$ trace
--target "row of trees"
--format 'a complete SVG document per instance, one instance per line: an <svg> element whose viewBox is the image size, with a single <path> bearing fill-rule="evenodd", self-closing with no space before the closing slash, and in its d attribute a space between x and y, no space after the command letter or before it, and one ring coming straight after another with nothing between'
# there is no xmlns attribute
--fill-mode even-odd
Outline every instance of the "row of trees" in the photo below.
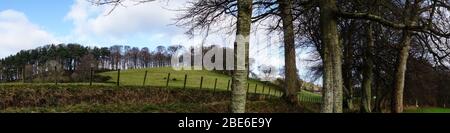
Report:
<svg viewBox="0 0 450 133"><path fill-rule="evenodd" d="M299 16L294 16L295 12L299 12L299 5L303 5L304 3L299 1L283 0L195 0L191 1L188 1L189 5L186 9L182 10L184 12L177 20L177 25L189 28L187 33L192 35L204 31L206 31L208 35L212 27L219 26L221 22L225 21L230 17L235 18L230 26L236 28L236 40L233 48L234 50L234 71L232 71L232 97L230 108L232 112L239 113L245 112L246 100L246 92L245 88L249 74L250 61L249 54L249 47L251 27L252 23L270 18L274 19L278 19L278 25L272 30L278 30L277 27L281 27L284 34L285 52L285 76L286 83L284 86L286 87L285 100L291 103L298 103L297 94L298 82L299 80L296 68L294 21ZM127 0L91 0L89 1L96 5L112 5L113 7L109 14L118 6L122 5ZM156 0L138 0L136 4L141 4L147 2L151 2ZM239 55L237 54L244 52L244 60L238 59ZM284 26L279 26L281 21ZM241 61L243 61L243 66L240 66ZM306 2L310 4L315 2Z"/></svg>
<svg viewBox="0 0 450 133"><path fill-rule="evenodd" d="M386 0L374 1L340 1L328 0L320 2L319 6L327 7L325 11L321 8L318 12L322 18L319 18L321 31L320 35L311 35L321 37L321 41L318 46L323 48L321 56L323 60L324 76L324 87L325 93L332 92L334 97L329 96L330 100L323 105L324 112L341 112L342 104L339 103L342 98L341 93L348 92L346 97L352 101L351 94L352 89L360 86L361 92L361 111L366 112L372 111L372 90L384 92L384 95L378 96L387 98L391 100L390 108L392 112L398 113L403 111L405 86L408 65L408 61L413 60L425 60L424 64L432 63L437 72L449 73L445 69L448 64L448 45L445 40L448 40L449 35L446 27L449 27L448 15L444 15L449 11L449 1L433 0L417 0L395 1ZM335 54L327 55L327 51L328 51ZM327 62L327 56L332 60ZM332 83L327 87L327 81ZM330 27L326 28L324 22ZM327 72L331 72L327 77ZM332 109L330 106L337 107ZM425 73L417 73L421 75ZM350 105L348 109L352 109ZM433 41L440 40L440 42Z"/></svg>
<svg viewBox="0 0 450 133"><path fill-rule="evenodd" d="M182 47L178 45L166 47L157 45L156 50L152 51L147 47L141 48L120 45L116 45L109 47L88 47L77 44L60 44L58 45L48 45L29 50L23 50L14 55L9 56L0 60L0 79L3 81L12 81L20 79L24 79L24 75L28 79L32 79L41 76L42 78L47 77L49 72L56 71L62 74L74 78L83 73L89 73L90 69L99 70L135 69L137 68L158 67L166 66L170 65L170 61L171 55Z"/></svg>
<svg viewBox="0 0 450 133"><path fill-rule="evenodd" d="M236 41L234 47L235 59L239 50L245 50L245 69L233 71L233 77L231 111L238 113L245 112L245 91L248 74L249 59L248 55L249 47L249 36L253 23L272 22L266 30L283 33L285 60L285 100L291 103L297 103L296 97L299 79L296 67L296 51L303 46L308 46L316 49L317 65L314 69L321 76L323 81L322 86L323 103L321 107L321 112L328 113L338 113L343 112L343 107L353 111L354 90L359 88L360 106L362 112L369 112L375 110L391 109L391 112L403 112L405 86L407 73L408 63L412 60L420 63L412 63L414 66L432 64L433 72L448 73L445 66L449 64L450 47L447 42L450 36L448 14L450 10L450 2L446 0L377 0L371 1L357 0L208 0L192 0L179 16L177 25L189 28L187 33L194 34L204 31L208 33L213 27L222 25L224 21L233 20L230 26L236 30ZM91 2L101 5L106 4L121 5L125 0L95 0ZM384 101L390 101L390 107L380 106ZM375 104L379 106L373 106L373 90L376 95ZM136 1L142 3L149 2L153 0ZM235 69L239 67L235 61ZM116 61L115 66L120 66Z"/></svg>
<svg viewBox="0 0 450 133"><path fill-rule="evenodd" d="M375 108L372 103L374 95L372 91L383 94L376 100L378 105L383 99L391 99L391 107L383 107L397 113L403 111L406 74L408 60L425 60L424 64L431 64L435 71L447 73L446 66L449 62L450 47L447 43L450 37L449 22L450 1L446 0L377 0L373 1L353 0L242 0L200 0L198 1L190 1L190 5L179 19L178 23L182 26L188 27L188 33L207 31L223 22L228 17L237 18L230 26L236 28L237 40L235 48L243 44L247 52L249 43L239 43L239 35L249 35L252 23L270 22L268 30L283 33L285 57L285 97L288 102L295 103L298 85L298 81L296 66L296 47L301 46L308 46L316 49L317 58L320 62L315 68L322 77L323 83L323 103L321 107L321 112L330 113L342 113L344 107L353 111L354 89L360 89L362 93L356 94L361 98L360 106L362 112L370 112ZM244 93L242 93L246 80L245 71L235 71L233 89L232 112L243 112L245 107Z"/></svg>

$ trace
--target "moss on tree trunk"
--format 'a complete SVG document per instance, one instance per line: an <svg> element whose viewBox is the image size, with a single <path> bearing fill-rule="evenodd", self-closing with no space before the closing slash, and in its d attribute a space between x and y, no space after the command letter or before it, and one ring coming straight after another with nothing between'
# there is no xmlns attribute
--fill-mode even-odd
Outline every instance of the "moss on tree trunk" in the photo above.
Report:
<svg viewBox="0 0 450 133"><path fill-rule="evenodd" d="M232 79L233 80L232 85L232 91L231 108L231 112L236 113L245 113L246 99L246 88L248 76L248 70L249 62L248 58L249 44L249 38L251 26L252 4L252 0L238 0L238 15L237 24L236 41L234 45L234 69ZM243 57L238 57L239 51L237 50L244 50L245 60L245 68L239 68L239 63L238 59ZM245 49L239 49L243 45Z"/></svg>
<svg viewBox="0 0 450 133"><path fill-rule="evenodd" d="M323 102L321 106L321 113L342 113L342 101L343 103L342 94L342 62L341 48L339 44L339 40L337 26L337 18L336 13L337 11L336 0L321 0L319 5L320 7L320 20L321 36L322 42L324 46L323 57L324 70L323 87Z"/></svg>

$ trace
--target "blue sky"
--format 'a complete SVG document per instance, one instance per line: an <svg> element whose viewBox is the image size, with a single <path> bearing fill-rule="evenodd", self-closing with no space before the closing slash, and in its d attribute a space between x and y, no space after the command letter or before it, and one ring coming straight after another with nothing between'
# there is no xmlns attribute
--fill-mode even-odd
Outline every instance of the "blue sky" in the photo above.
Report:
<svg viewBox="0 0 450 133"><path fill-rule="evenodd" d="M204 43L204 45L213 45L232 46L234 39L233 32L227 31L220 31L215 33L211 33L206 40L200 35L191 38L187 37L184 33L186 29L173 25L177 16L180 12L169 9L179 9L184 7L187 0L173 0L161 2L151 2L143 4L135 5L132 0L128 0L123 4L127 7L118 7L111 14L107 15L112 6L95 6L85 0L0 0L0 58L16 53L24 49L31 49L48 44L71 43L78 43L87 46L95 46L108 47L112 45L126 45L140 47L148 47L153 50L159 45L167 46L172 45L182 45L187 47ZM262 27L254 27L250 41L250 58L255 59L254 71L258 71L257 66L264 64L280 68L284 66L283 52L281 47L280 34L275 34L267 37L265 30L254 30ZM307 58L307 55L303 54L298 60L298 67L301 72L301 76L308 76L304 69L309 65L302 61ZM222 26L230 23L224 22ZM228 30L232 28L225 28Z"/></svg>
<svg viewBox="0 0 450 133"><path fill-rule="evenodd" d="M45 29L57 35L62 35L69 34L72 26L71 22L65 21L62 19L71 8L71 5L75 2L70 0L0 0L0 11L8 10L14 10L25 13L29 20L40 25Z"/></svg>
<svg viewBox="0 0 450 133"><path fill-rule="evenodd" d="M85 0L0 0L0 36L5 39L0 39L0 58L13 54L23 49L30 49L47 44L56 43L78 43L90 46L109 46L118 44L125 45L154 48L159 45L171 45L184 42L189 39L183 34L184 29L172 25L175 21L173 20L179 12L169 10L166 8L175 8L184 4L185 0L176 0L168 3L154 2L138 5L135 6L132 1L124 4L128 7L119 7L111 14L107 16L107 12L111 9L111 6L95 6Z"/></svg>

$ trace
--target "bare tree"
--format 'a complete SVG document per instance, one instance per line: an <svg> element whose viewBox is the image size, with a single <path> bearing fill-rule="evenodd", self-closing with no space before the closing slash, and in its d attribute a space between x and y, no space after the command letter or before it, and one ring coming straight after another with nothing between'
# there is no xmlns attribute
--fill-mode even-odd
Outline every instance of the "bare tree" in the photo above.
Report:
<svg viewBox="0 0 450 133"><path fill-rule="evenodd" d="M108 14L110 14L119 6L124 6L124 2L129 1L135 2L135 4L139 4L148 2L157 1L155 0L86 0L88 1L95 5L99 6L102 5L112 5L112 7L109 11Z"/></svg>
<svg viewBox="0 0 450 133"><path fill-rule="evenodd" d="M166 60L166 55L167 51L165 47L163 46L157 46L157 47L155 55L156 60L158 61L157 66L160 67L165 66Z"/></svg>
<svg viewBox="0 0 450 133"><path fill-rule="evenodd" d="M90 53L86 55L85 55L81 58L80 63L73 74L70 76L72 77L74 81L87 81L87 79L89 79L91 69L95 69L95 64L97 64L97 61L91 53Z"/></svg>
<svg viewBox="0 0 450 133"><path fill-rule="evenodd" d="M274 80L276 75L274 75L278 72L276 72L277 68L276 70L275 66L269 65L261 65L257 67L259 68L258 69L263 75L263 76L262 80L269 81Z"/></svg>
<svg viewBox="0 0 450 133"><path fill-rule="evenodd" d="M139 48L135 47L134 47L130 49L127 53L128 58L130 58L130 62L131 66L133 66L134 69L137 69L139 61L139 52L140 52Z"/></svg>
<svg viewBox="0 0 450 133"><path fill-rule="evenodd" d="M298 98L297 90L299 90L297 84L298 80L299 80L297 71L296 60L295 40L293 20L292 8L293 2L290 0L277 0L280 10L280 15L282 19L283 23L284 42L285 66L286 86L285 84L286 90L285 97L289 103L297 103L298 101L297 96Z"/></svg>
<svg viewBox="0 0 450 133"><path fill-rule="evenodd" d="M111 60L113 65L113 67L115 70L120 69L120 64L122 56L122 50L123 46L119 45L115 45L111 47L110 46L110 50L112 58Z"/></svg>
<svg viewBox="0 0 450 133"><path fill-rule="evenodd" d="M141 49L139 55L141 59L142 63L141 65L142 65L141 67L145 68L149 67L150 61L151 61L151 57L149 49L146 47L145 47Z"/></svg>

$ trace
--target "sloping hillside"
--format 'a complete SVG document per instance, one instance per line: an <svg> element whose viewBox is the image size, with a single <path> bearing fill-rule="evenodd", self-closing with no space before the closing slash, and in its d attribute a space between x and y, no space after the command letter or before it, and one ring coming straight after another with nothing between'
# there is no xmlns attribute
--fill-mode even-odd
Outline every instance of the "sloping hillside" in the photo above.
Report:
<svg viewBox="0 0 450 133"><path fill-rule="evenodd" d="M229 87L227 82L231 81L231 77L226 75L204 70L200 71L195 70L185 71L178 71L173 69L169 67L163 67L161 68L155 68L137 69L125 70L120 72L120 85L128 85L132 86L139 85L143 85L146 70L148 72L146 81L145 85L148 86L165 87L167 82L168 73L170 73L169 87L174 88L183 88L185 75L187 75L186 88L192 88L196 89L200 88L201 81L201 77L203 77L202 89L214 89L215 81L217 78L216 91L225 91L231 88L231 82ZM249 80L249 93L254 93L256 87L256 93L260 93L269 94L269 87L272 94L280 95L280 91L278 91L277 87L272 85L268 85L262 82L254 80ZM109 82L117 82L118 75L118 71L111 71L109 72L100 73L100 75L113 77Z"/></svg>

